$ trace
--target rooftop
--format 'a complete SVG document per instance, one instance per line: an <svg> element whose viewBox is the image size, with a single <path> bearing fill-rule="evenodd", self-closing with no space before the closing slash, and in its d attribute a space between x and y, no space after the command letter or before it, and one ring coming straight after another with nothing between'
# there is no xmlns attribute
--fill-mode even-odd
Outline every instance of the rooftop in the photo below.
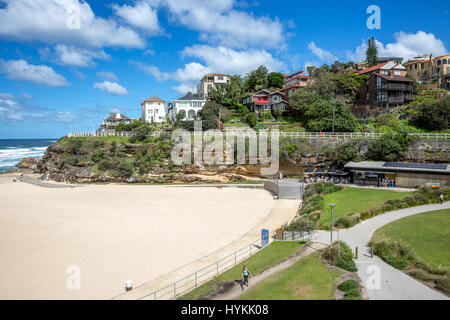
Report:
<svg viewBox="0 0 450 320"><path fill-rule="evenodd" d="M182 100L186 100L190 101L195 100L204 101L204 99L200 97L198 97L188 93L184 96L176 100L179 100L177 101Z"/></svg>
<svg viewBox="0 0 450 320"><path fill-rule="evenodd" d="M155 96L152 97L147 99L142 103L142 104L146 102L162 102L164 103L165 101Z"/></svg>
<svg viewBox="0 0 450 320"><path fill-rule="evenodd" d="M347 163L344 167L348 169L354 169L362 171L367 171L374 170L381 171L385 170L394 171L403 171L424 172L428 172L445 173L450 174L450 164L433 164L413 163L391 162L364 161L363 161L361 162L353 162Z"/></svg>
<svg viewBox="0 0 450 320"><path fill-rule="evenodd" d="M409 82L413 82L415 81L411 79L403 76L396 75L390 76L391 75L386 75L375 73L375 75L385 79L389 81L396 81Z"/></svg>

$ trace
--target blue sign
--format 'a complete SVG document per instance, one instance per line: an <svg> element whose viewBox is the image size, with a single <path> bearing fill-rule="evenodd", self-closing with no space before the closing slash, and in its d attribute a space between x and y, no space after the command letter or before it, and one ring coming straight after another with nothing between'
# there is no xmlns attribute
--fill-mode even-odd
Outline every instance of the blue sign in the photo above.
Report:
<svg viewBox="0 0 450 320"><path fill-rule="evenodd" d="M262 247L266 246L269 242L269 230L265 229L262 229L261 232L261 245Z"/></svg>

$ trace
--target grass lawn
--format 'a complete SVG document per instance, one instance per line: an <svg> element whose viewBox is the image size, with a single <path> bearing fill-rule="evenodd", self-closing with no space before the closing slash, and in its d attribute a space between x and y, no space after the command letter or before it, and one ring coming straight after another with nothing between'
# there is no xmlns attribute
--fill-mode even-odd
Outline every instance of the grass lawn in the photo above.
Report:
<svg viewBox="0 0 450 320"><path fill-rule="evenodd" d="M327 268L318 258L318 254L315 253L300 260L290 267L284 270L278 272L272 276L265 279L258 284L253 288L241 295L238 299L247 300L326 300L334 298L334 280L340 276L340 271L334 271L330 272Z"/></svg>
<svg viewBox="0 0 450 320"><path fill-rule="evenodd" d="M387 238L394 241L399 241L409 245L416 254L420 260L426 262L435 268L442 266L450 271L450 209L446 209L419 214L407 217L393 222L381 228L374 233L372 240L377 241Z"/></svg>
<svg viewBox="0 0 450 320"><path fill-rule="evenodd" d="M210 293L217 288L220 283L232 281L242 278L242 271L243 265L246 265L253 275L256 275L269 268L276 265L292 255L302 248L305 244L297 242L273 242L265 248L249 258L238 264L234 267L220 275L217 278L206 283L192 291L180 297L179 300L196 300L199 296Z"/></svg>
<svg viewBox="0 0 450 320"><path fill-rule="evenodd" d="M382 190L363 188L357 188L349 187L337 192L331 193L324 196L325 202L324 201L325 206L321 218L321 222L330 223L331 221L331 210L328 204L335 203L336 205L333 212L333 217L334 223L338 219L353 213L359 213L374 207L381 206L388 200L402 199L412 194L414 192L399 192L386 190Z"/></svg>

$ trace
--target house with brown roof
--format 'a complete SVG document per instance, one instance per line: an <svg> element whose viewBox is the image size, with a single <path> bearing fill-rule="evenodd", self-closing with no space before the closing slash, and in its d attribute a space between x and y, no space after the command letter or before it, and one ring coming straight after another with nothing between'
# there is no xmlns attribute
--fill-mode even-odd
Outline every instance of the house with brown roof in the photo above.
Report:
<svg viewBox="0 0 450 320"><path fill-rule="evenodd" d="M359 91L359 104L362 105L374 106L378 108L386 110L387 109L399 106L410 101L414 98L413 87L413 80L401 75L373 73L370 77L361 87Z"/></svg>
<svg viewBox="0 0 450 320"><path fill-rule="evenodd" d="M128 117L120 113L110 113L109 117L108 117L104 119L102 124L97 131L99 133L114 133L116 128L120 123L129 124L133 123L135 120L131 119Z"/></svg>
<svg viewBox="0 0 450 320"><path fill-rule="evenodd" d="M166 118L165 101L155 96L147 99L141 103L142 120L151 123L159 123L164 122Z"/></svg>

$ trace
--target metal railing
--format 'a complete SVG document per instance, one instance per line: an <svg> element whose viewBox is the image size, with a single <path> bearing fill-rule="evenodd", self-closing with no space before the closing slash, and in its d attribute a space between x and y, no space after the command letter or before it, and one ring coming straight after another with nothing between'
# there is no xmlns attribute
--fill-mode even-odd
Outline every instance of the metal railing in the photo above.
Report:
<svg viewBox="0 0 450 320"><path fill-rule="evenodd" d="M166 299L174 299L194 289L235 266L240 262L260 251L263 247L256 245L262 241L259 239L250 244L237 250L223 258L201 269L156 291L146 294L137 300L149 299L153 300Z"/></svg>
<svg viewBox="0 0 450 320"><path fill-rule="evenodd" d="M278 135L285 138L307 138L311 139L315 138L320 139L341 139L345 140L364 139L378 139L387 133L365 132L318 132L291 132L281 131L277 132L271 131L264 131L260 130L259 132L242 130L244 131L222 131L221 134L225 136L244 136L246 137L252 135ZM84 132L74 132L68 133L68 137L94 137L117 136L130 137L136 134L132 132L117 132L114 134L110 133L106 134ZM450 133L408 133L408 135L415 136L425 139L450 139ZM217 132L190 132L190 136L216 136ZM149 134L152 136L159 136L165 134L171 134L167 132L156 131Z"/></svg>

